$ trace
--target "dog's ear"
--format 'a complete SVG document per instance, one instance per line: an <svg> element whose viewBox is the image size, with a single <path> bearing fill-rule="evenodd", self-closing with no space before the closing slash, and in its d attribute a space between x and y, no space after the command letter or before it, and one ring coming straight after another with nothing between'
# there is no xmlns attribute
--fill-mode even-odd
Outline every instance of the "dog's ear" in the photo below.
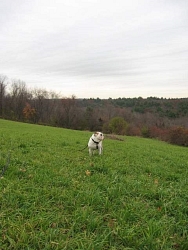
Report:
<svg viewBox="0 0 188 250"><path fill-rule="evenodd" d="M96 132L95 131L94 136L97 136L98 134L98 132Z"/></svg>

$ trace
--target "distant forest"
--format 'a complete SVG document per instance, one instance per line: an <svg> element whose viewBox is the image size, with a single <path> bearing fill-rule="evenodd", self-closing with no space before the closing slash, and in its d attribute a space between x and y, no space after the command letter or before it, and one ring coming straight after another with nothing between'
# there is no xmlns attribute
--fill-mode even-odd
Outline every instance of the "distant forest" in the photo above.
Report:
<svg viewBox="0 0 188 250"><path fill-rule="evenodd" d="M78 99L73 95L70 97L62 97L58 94L52 91L47 91L44 89L34 89L30 90L23 81L17 80L8 81L6 76L0 75L0 118L18 121L66 128L78 130L86 130L93 131L98 130L108 134L115 134L131 136L141 136L151 138L155 138L179 145L188 146L188 98L170 99L154 97L142 98L143 97L133 98L128 98L106 99L94 98Z"/></svg>

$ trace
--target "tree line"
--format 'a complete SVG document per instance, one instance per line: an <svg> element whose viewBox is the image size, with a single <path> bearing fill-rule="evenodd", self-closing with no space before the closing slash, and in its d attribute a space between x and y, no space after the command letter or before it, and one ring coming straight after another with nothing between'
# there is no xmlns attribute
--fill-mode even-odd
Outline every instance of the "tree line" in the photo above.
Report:
<svg viewBox="0 0 188 250"><path fill-rule="evenodd" d="M24 81L18 80L9 80L5 75L0 75L0 117L6 119L44 125L54 126L78 130L88 130L92 131L99 130L105 133L109 133L134 136L141 136L151 138L155 138L179 145L188 146L188 98L172 99L149 97L145 99L141 97L135 98L124 98L110 99L90 98L80 99L73 95L70 97L64 97L55 92L37 88L33 89L29 89Z"/></svg>

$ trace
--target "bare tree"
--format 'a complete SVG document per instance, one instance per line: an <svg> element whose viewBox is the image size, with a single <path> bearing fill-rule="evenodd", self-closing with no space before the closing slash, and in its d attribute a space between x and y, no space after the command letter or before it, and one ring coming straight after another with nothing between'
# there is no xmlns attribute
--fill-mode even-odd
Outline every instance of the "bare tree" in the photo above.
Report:
<svg viewBox="0 0 188 250"><path fill-rule="evenodd" d="M22 120L24 119L23 112L25 105L28 101L28 100L32 98L32 97L31 93L28 92L25 82L24 82L20 80L12 80L12 83L9 96L10 96L10 103L11 119Z"/></svg>
<svg viewBox="0 0 188 250"><path fill-rule="evenodd" d="M49 94L47 90L43 89L34 89L32 92L33 98L33 102L32 100L35 109L36 111L36 122L39 123L46 123L45 118L45 110L47 101L45 101L49 99Z"/></svg>
<svg viewBox="0 0 188 250"><path fill-rule="evenodd" d="M6 91L6 89L8 82L8 78L4 75L0 75L0 117L4 117L5 100Z"/></svg>
<svg viewBox="0 0 188 250"><path fill-rule="evenodd" d="M57 119L58 116L57 113L59 109L60 101L60 95L52 91L48 91L44 89L33 89L32 92L33 99L32 100L32 106L35 108L36 112L36 122L53 125L57 126L56 125L58 124Z"/></svg>
<svg viewBox="0 0 188 250"><path fill-rule="evenodd" d="M70 98L63 98L62 101L62 106L61 115L62 125L63 125L68 128L71 128L73 123L74 123L74 119L76 118L76 109L77 111L76 104L76 98L73 94Z"/></svg>

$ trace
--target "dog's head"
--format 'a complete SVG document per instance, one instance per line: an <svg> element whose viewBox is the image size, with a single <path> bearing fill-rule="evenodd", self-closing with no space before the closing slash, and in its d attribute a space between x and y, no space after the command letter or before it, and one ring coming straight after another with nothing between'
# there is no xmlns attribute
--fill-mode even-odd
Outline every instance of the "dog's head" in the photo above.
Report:
<svg viewBox="0 0 188 250"><path fill-rule="evenodd" d="M104 140L104 136L102 132L95 132L94 134L95 138L96 138L100 141Z"/></svg>

